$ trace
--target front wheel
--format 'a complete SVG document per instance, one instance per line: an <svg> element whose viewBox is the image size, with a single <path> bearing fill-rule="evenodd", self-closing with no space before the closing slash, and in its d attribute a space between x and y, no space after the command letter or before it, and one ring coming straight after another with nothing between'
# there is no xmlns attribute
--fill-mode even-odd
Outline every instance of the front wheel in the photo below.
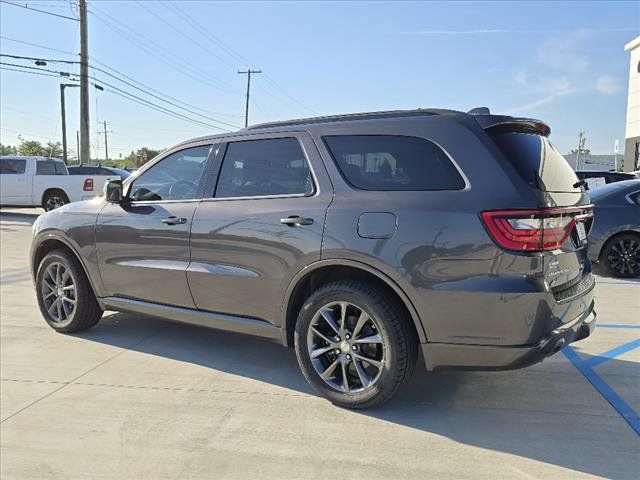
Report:
<svg viewBox="0 0 640 480"><path fill-rule="evenodd" d="M65 250L55 250L46 255L40 263L36 277L36 294L39 307L44 319L54 330L64 333L69 333L87 329L95 325L100 319L103 312L97 302L91 286L78 260Z"/></svg>
<svg viewBox="0 0 640 480"><path fill-rule="evenodd" d="M351 281L339 281L324 286L309 297L301 309L295 329L295 349L299 365L307 380L318 393L335 404L343 407L355 409L369 408L381 405L391 398L413 373L417 357L417 338L409 319L405 317L395 301L376 287L366 283Z"/></svg>
<svg viewBox="0 0 640 480"><path fill-rule="evenodd" d="M610 274L617 277L628 278L640 277L640 235L632 233L624 233L614 237L607 242L603 250L601 259Z"/></svg>

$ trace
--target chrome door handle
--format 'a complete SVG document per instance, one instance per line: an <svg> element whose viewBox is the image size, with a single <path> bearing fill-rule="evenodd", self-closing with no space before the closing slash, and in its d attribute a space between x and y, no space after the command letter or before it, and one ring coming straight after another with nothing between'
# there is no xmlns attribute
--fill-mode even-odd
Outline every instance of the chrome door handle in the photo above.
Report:
<svg viewBox="0 0 640 480"><path fill-rule="evenodd" d="M313 218L307 218L295 215L290 217L281 218L280 223L292 226L309 225L313 224Z"/></svg>
<svg viewBox="0 0 640 480"><path fill-rule="evenodd" d="M177 225L186 224L187 220L187 219L183 217L179 217L171 216L170 217L163 219L162 218L162 223L169 225Z"/></svg>

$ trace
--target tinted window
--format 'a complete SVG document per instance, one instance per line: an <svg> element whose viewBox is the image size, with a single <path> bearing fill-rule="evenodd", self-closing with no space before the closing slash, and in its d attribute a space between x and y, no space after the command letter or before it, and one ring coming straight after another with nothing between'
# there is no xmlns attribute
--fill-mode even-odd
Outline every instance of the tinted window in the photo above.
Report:
<svg viewBox="0 0 640 480"><path fill-rule="evenodd" d="M359 135L355 136L330 136L324 137L326 144L343 175L354 187L367 190L454 190L464 188L465 184L461 176L447 156L437 145L424 139L415 137L376 135Z"/></svg>
<svg viewBox="0 0 640 480"><path fill-rule="evenodd" d="M296 138L281 138L275 139L255 140L229 143L224 158L215 196L220 197L234 197L301 194L313 194L313 183L308 165L299 143Z"/></svg>
<svg viewBox="0 0 640 480"><path fill-rule="evenodd" d="M65 163L62 161L55 160L57 161L54 161L54 165L55 173L58 175L67 175L67 169Z"/></svg>
<svg viewBox="0 0 640 480"><path fill-rule="evenodd" d="M24 174L26 166L26 160L14 159L0 159L0 174Z"/></svg>
<svg viewBox="0 0 640 480"><path fill-rule="evenodd" d="M142 174L132 185L129 196L133 201L148 201L194 199L198 197L198 191L203 172L211 147L207 145L187 149L174 153L163 159Z"/></svg>
<svg viewBox="0 0 640 480"><path fill-rule="evenodd" d="M36 175L56 175L55 169L54 162L50 160L41 160L36 162Z"/></svg>
<svg viewBox="0 0 640 480"><path fill-rule="evenodd" d="M579 191L579 187L572 186L578 181L576 174L566 160L545 137L535 134L506 132L488 132L491 137L522 178L530 185L543 191L570 191Z"/></svg>

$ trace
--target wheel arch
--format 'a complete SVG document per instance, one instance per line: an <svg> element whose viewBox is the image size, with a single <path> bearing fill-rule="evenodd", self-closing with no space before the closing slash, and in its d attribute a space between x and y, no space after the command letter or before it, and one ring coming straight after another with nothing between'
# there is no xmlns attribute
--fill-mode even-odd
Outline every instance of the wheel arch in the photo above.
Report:
<svg viewBox="0 0 640 480"><path fill-rule="evenodd" d="M98 298L96 287L81 256L71 242L64 238L54 234L50 233L34 241L31 251L31 272L33 281L35 281L39 265L47 254L55 250L60 249L67 251L78 260L96 298Z"/></svg>
<svg viewBox="0 0 640 480"><path fill-rule="evenodd" d="M377 269L360 262L344 259L328 259L319 261L300 271L291 281L286 291L282 306L282 342L287 346L292 346L295 325L297 320L297 315L305 300L309 294L323 284L342 279L352 279L356 278L376 284L393 295L398 302L399 306L403 308L411 319L414 328L420 343L425 343L427 339L423 325L419 315L410 299L397 283L389 276Z"/></svg>
<svg viewBox="0 0 640 480"><path fill-rule="evenodd" d="M48 194L55 192L59 192L69 201L70 199L68 195L64 190L64 189L57 187L52 187L44 190L42 194L40 202L40 206L44 206L44 201Z"/></svg>

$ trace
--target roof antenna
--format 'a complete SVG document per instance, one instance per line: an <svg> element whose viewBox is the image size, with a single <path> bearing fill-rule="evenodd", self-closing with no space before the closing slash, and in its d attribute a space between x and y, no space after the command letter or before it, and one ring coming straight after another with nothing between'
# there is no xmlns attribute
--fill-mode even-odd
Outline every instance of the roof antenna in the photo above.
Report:
<svg viewBox="0 0 640 480"><path fill-rule="evenodd" d="M468 114L477 115L489 115L490 111L488 107L477 107L472 109L467 112Z"/></svg>

